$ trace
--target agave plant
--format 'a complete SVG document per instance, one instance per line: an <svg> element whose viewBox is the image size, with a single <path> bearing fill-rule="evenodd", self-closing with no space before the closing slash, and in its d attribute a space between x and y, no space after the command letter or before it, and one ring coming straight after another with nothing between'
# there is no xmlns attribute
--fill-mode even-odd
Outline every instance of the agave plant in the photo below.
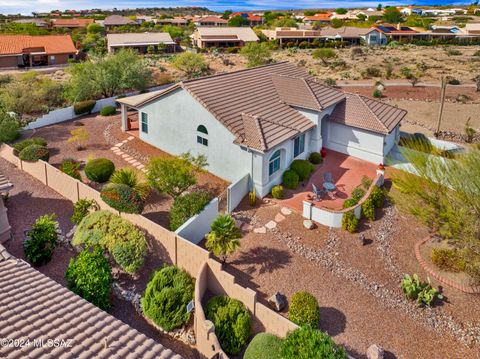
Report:
<svg viewBox="0 0 480 359"><path fill-rule="evenodd" d="M123 168L115 171L112 175L110 179L110 183L128 185L126 186L130 187L139 194L139 195L144 201L148 197L151 188L147 182L142 180L139 172L129 168Z"/></svg>
<svg viewBox="0 0 480 359"><path fill-rule="evenodd" d="M221 257L223 263L225 263L228 255L234 253L240 246L239 238L241 238L241 231L236 225L235 221L231 215L219 215L211 225L211 231L206 236L206 248L211 251L217 256Z"/></svg>

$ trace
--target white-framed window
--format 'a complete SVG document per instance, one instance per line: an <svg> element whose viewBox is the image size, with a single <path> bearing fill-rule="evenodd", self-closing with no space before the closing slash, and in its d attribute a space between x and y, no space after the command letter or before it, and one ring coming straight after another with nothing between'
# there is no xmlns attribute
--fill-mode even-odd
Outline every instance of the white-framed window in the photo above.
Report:
<svg viewBox="0 0 480 359"><path fill-rule="evenodd" d="M269 160L269 176L271 176L275 173L280 170L281 158L281 152L280 150L276 150L272 155Z"/></svg>
<svg viewBox="0 0 480 359"><path fill-rule="evenodd" d="M143 112L141 114L141 131L148 134L148 114Z"/></svg>
<svg viewBox="0 0 480 359"><path fill-rule="evenodd" d="M208 146L208 132L205 126L203 125L199 125L197 128L197 143L202 144L200 145Z"/></svg>
<svg viewBox="0 0 480 359"><path fill-rule="evenodd" d="M301 134L301 135L295 138L294 141L294 157L296 157L303 153L305 150L305 134Z"/></svg>

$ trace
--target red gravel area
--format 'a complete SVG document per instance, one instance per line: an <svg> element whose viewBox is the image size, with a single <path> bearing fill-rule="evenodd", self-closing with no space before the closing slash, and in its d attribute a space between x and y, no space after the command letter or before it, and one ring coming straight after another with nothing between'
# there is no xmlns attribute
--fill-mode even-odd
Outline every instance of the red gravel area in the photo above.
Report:
<svg viewBox="0 0 480 359"><path fill-rule="evenodd" d="M7 200L8 215L13 231L14 240L6 244L7 250L16 257L25 259L22 245L24 236L23 231L31 226L35 219L44 214L55 213L64 234L71 230L73 226L70 221L73 210L72 203L47 186L17 168L2 158L0 158L0 172L5 174L14 185ZM196 350L179 341L174 340L168 336L161 334L138 315L131 304L112 295L113 308L109 311L112 315L165 346L186 358L196 359L201 357ZM156 240L147 237L150 252L156 255L148 255L144 266L136 278L134 279L126 275L121 275L119 281L128 288L132 285L138 293L143 293L152 272L165 263L166 256ZM72 249L59 245L55 250L52 260L47 264L36 269L62 285L66 285L64 275L70 259L76 255Z"/></svg>
<svg viewBox="0 0 480 359"><path fill-rule="evenodd" d="M305 290L314 294L318 299L321 309L320 328L328 332L339 343L343 344L354 357L363 358L368 347L374 343L383 346L387 352L386 358L478 358L479 347L470 348L448 335L439 335L430 328L420 323L402 310L390 307L355 282L334 274L327 268L290 249L272 233L258 234L250 232L241 239L241 249L229 259L226 269L235 275L240 284L259 291L259 296L263 301L278 290L290 298L295 292ZM387 262L378 251L380 247L376 235L386 223L385 209L377 213L378 220L371 224L363 222L361 228L367 239L367 245L361 245L357 234L351 234L338 230L332 230L337 239L334 249L335 258L366 275L369 281L374 281L403 298L399 283L403 273L417 273L423 278L427 278L415 258L413 250L415 241L425 234L425 229L410 216L396 215L393 220L394 229L391 239L391 248L388 254L398 271L388 269ZM475 322L479 319L480 300L478 296L467 295L449 288L442 288L448 301L434 308L434 312L450 315L458 322ZM307 247L322 250L326 248L329 229L322 226L310 231L303 228L301 216L294 213L278 224L279 233L288 233ZM269 205L251 210L245 202L241 208L254 216L254 227L258 227L273 219L281 208L270 201ZM432 279L432 285L439 286L437 282Z"/></svg>

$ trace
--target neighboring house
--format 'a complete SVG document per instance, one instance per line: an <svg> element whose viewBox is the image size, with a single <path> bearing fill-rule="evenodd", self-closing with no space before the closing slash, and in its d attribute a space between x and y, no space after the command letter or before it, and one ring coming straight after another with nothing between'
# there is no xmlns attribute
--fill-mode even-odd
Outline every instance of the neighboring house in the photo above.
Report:
<svg viewBox="0 0 480 359"><path fill-rule="evenodd" d="M198 27L205 26L226 26L228 25L228 21L222 18L214 16L207 16L209 17L204 17L198 18L194 20L194 24Z"/></svg>
<svg viewBox="0 0 480 359"><path fill-rule="evenodd" d="M40 18L28 18L24 19L21 19L12 21L15 23L24 24L33 24L40 28L48 28L50 24L46 21Z"/></svg>
<svg viewBox="0 0 480 359"><path fill-rule="evenodd" d="M273 30L262 30L262 33L270 40L275 40L279 41L280 45L290 42L304 42L302 41L312 42L315 40L320 40L322 35L320 30L312 30L292 28L286 28L278 27Z"/></svg>
<svg viewBox="0 0 480 359"><path fill-rule="evenodd" d="M12 238L11 235L11 227L9 223L7 213L7 209L4 204L3 196L8 195L9 191L13 186L7 179L4 175L0 173L0 245L8 240Z"/></svg>
<svg viewBox="0 0 480 359"><path fill-rule="evenodd" d="M342 27L338 28L327 27L320 30L323 39L327 40L347 42L352 45L363 44L370 46L377 45L382 45L387 44L387 37L382 33L375 28Z"/></svg>
<svg viewBox="0 0 480 359"><path fill-rule="evenodd" d="M263 24L264 20L262 16L256 15L251 13L241 12L235 12L230 15L230 18L237 17L235 16L240 16L248 20L249 26L253 27L254 26L259 26Z"/></svg>
<svg viewBox="0 0 480 359"><path fill-rule="evenodd" d="M27 67L65 64L76 55L77 51L70 35L55 35L39 36L17 35L0 35L0 68L11 67Z"/></svg>
<svg viewBox="0 0 480 359"><path fill-rule="evenodd" d="M467 23L464 29L467 35L480 35L480 23Z"/></svg>
<svg viewBox="0 0 480 359"><path fill-rule="evenodd" d="M345 21L352 20L358 20L357 15L355 11L349 11L345 14L338 14L335 12L332 13L331 19L336 19Z"/></svg>
<svg viewBox="0 0 480 359"><path fill-rule="evenodd" d="M87 27L89 25L94 23L94 19L55 19L53 20L52 21L52 27L57 28L69 28L67 29L83 28Z"/></svg>
<svg viewBox="0 0 480 359"><path fill-rule="evenodd" d="M20 341L26 345L0 345L0 358L110 358L114 359L149 358L182 359L179 355L97 307L33 268L26 262L11 255L0 244L0 311L1 315L0 338L9 338Z"/></svg>
<svg viewBox="0 0 480 359"><path fill-rule="evenodd" d="M306 16L303 18L303 22L307 24L320 23L330 23L333 15L332 13L321 13L313 16Z"/></svg>
<svg viewBox="0 0 480 359"><path fill-rule="evenodd" d="M241 47L250 42L255 42L260 41L258 37L250 27L198 27L191 36L193 46L198 48L221 47Z"/></svg>
<svg viewBox="0 0 480 359"><path fill-rule="evenodd" d="M354 15L358 18L359 15L362 15L366 17L366 19L368 19L372 17L382 17L383 15L383 11L381 11L370 9L366 9L368 10L361 10L353 12Z"/></svg>
<svg viewBox="0 0 480 359"><path fill-rule="evenodd" d="M431 25L430 28L432 32L432 33L445 34L462 34L462 32L458 26L454 25L449 25L451 26L445 25Z"/></svg>
<svg viewBox="0 0 480 359"><path fill-rule="evenodd" d="M419 36L419 32L407 26L401 26L401 24L394 25L388 24L379 24L372 27L381 33L388 38L396 41L407 40L411 40L414 38Z"/></svg>
<svg viewBox="0 0 480 359"><path fill-rule="evenodd" d="M155 19L151 16L141 15L137 15L136 18L137 22L139 22L141 24L145 22L153 22L153 19Z"/></svg>
<svg viewBox="0 0 480 359"><path fill-rule="evenodd" d="M171 53L176 51L176 44L172 39L169 33L150 33L131 33L107 34L107 47L110 54L122 48L131 48L136 50L141 54L147 54L149 47L153 46L156 53L158 51Z"/></svg>
<svg viewBox="0 0 480 359"><path fill-rule="evenodd" d="M139 23L126 17L125 17L118 15L113 15L106 17L103 21L103 26L104 26L106 30L110 30L116 27L123 26L139 26Z"/></svg>
<svg viewBox="0 0 480 359"><path fill-rule="evenodd" d="M181 82L161 91L119 99L122 109L122 130L129 129L128 107L138 111L140 124L138 134L140 139L166 152L177 155L190 151L193 155L204 154L209 164L208 170L218 176L232 182L250 174L257 193L261 197L267 195L273 186L282 182L282 175L294 159L306 159L311 152L317 152L325 148L354 156L377 164L385 162L386 157L399 138L401 120L405 117L407 111L360 95L346 93L318 82L299 67L287 62L282 62L244 70Z"/></svg>
<svg viewBox="0 0 480 359"><path fill-rule="evenodd" d="M188 20L180 17L174 17L176 18L155 19L154 21L156 24L163 25L185 26L188 24Z"/></svg>

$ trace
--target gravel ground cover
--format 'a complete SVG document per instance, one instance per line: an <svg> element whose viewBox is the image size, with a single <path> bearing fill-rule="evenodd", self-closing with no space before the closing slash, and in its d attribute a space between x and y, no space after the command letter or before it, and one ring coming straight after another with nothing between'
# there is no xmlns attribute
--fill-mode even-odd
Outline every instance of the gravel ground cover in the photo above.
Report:
<svg viewBox="0 0 480 359"><path fill-rule="evenodd" d="M278 224L276 228L264 234L249 232L242 238L240 251L231 257L226 269L236 276L240 283L259 291L260 299L265 300L278 290L289 297L297 291L306 290L315 295L319 301L321 309L320 328L332 335L337 342L344 344L353 356L363 358L368 347L375 342L386 349L388 358L478 358L480 339L479 314L480 298L445 287L441 289L447 300L432 308L418 308L415 304L405 300L399 285L404 273L417 273L426 280L426 275L416 261L413 250L414 242L426 234L426 230L411 217L398 212L394 206L388 206L377 214L379 219L373 223L362 223L361 229L367 239L368 245L361 245L357 234L349 234L342 231L319 227L310 231L302 227L303 218L294 213ZM235 216L249 219L251 226L257 227L272 219L282 208L272 203L251 210L246 202ZM432 284L438 288L439 284L432 279Z"/></svg>

